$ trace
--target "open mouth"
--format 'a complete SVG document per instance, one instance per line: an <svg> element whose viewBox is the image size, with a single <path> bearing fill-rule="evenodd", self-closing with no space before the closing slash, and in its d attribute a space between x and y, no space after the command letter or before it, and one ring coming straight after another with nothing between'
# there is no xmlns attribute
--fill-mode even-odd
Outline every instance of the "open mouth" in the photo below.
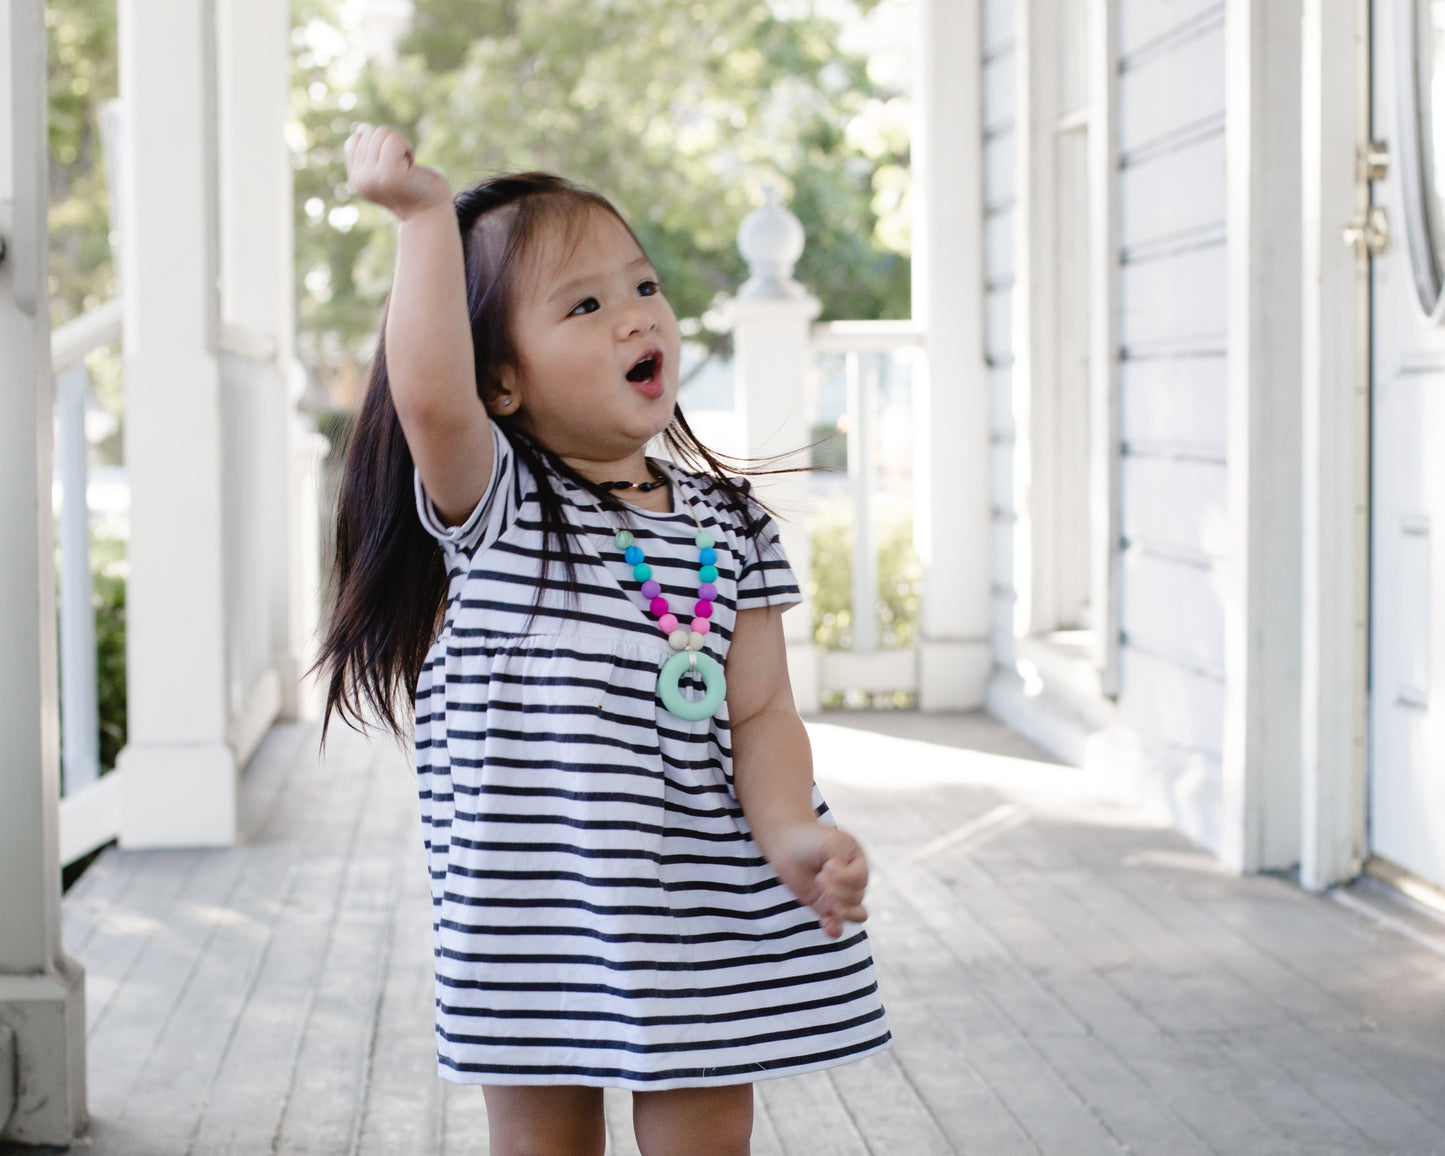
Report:
<svg viewBox="0 0 1445 1156"><path fill-rule="evenodd" d="M654 350L650 350L639 359L625 375L628 381L635 384L644 384L652 382L659 377L661 368L661 352Z"/></svg>

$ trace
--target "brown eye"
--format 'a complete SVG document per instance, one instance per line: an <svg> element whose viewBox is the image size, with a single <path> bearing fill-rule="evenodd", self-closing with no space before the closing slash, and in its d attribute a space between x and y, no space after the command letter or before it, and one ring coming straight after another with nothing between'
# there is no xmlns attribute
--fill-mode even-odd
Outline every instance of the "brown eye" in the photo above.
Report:
<svg viewBox="0 0 1445 1156"><path fill-rule="evenodd" d="M569 312L568 316L581 315L594 312L601 307L595 298L590 297L580 302Z"/></svg>

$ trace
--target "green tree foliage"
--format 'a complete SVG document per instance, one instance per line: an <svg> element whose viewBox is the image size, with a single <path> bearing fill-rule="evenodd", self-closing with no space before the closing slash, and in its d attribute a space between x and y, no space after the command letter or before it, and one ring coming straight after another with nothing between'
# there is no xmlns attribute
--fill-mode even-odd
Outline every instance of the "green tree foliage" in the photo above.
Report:
<svg viewBox="0 0 1445 1156"><path fill-rule="evenodd" d="M117 291L109 241L109 200L99 132L99 106L118 94L116 0L51 0L47 3L50 182L50 256L52 319L57 325L103 302Z"/></svg>
<svg viewBox="0 0 1445 1156"><path fill-rule="evenodd" d="M724 339L705 330L704 314L746 276L734 244L737 226L770 181L778 183L807 232L808 244L796 274L823 302L824 317L898 318L909 315L907 243L888 222L907 163L905 132L855 132L898 94L878 90L861 58L838 49L838 26L818 16L779 17L768 4L720 0L420 0L395 65L350 75L335 44L333 0L298 2L295 100L300 304L307 360L324 373L357 356L389 283L392 231L383 213L353 202L345 185L341 145L353 122L394 123L411 132L421 160L445 172L457 188L498 171L537 168L563 173L599 189L618 203L658 265L674 308L714 348Z"/></svg>

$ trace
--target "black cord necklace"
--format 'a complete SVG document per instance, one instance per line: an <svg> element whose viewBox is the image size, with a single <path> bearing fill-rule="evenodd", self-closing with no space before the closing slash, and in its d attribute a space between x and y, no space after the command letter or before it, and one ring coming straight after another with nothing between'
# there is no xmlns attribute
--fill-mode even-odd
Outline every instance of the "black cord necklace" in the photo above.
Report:
<svg viewBox="0 0 1445 1156"><path fill-rule="evenodd" d="M654 480L642 483L627 481L600 482L595 484L601 489L612 491L635 489L640 492L645 493L668 485L670 480L649 462L648 469Z"/></svg>

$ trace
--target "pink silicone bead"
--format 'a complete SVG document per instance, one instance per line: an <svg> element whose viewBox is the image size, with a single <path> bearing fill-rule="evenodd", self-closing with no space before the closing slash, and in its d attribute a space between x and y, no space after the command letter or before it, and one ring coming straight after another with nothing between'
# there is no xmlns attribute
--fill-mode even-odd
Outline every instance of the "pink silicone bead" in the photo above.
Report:
<svg viewBox="0 0 1445 1156"><path fill-rule="evenodd" d="M654 615L661 616L666 615L669 610L669 605L665 597L658 596L651 599L650 606L651 610Z"/></svg>
<svg viewBox="0 0 1445 1156"><path fill-rule="evenodd" d="M698 595L700 599L715 600L717 595L717 589L715 583L701 583L698 588Z"/></svg>
<svg viewBox="0 0 1445 1156"><path fill-rule="evenodd" d="M644 597L650 599L656 598L661 593L661 587L659 582L654 579L650 579L641 584L641 591Z"/></svg>
<svg viewBox="0 0 1445 1156"><path fill-rule="evenodd" d="M697 617L704 618L710 618L713 612L713 606L712 602L706 599L701 599L696 603L694 612Z"/></svg>
<svg viewBox="0 0 1445 1156"><path fill-rule="evenodd" d="M708 619L701 617L695 617L690 624L690 630L695 633L704 635L707 634L710 628L710 623Z"/></svg>
<svg viewBox="0 0 1445 1156"><path fill-rule="evenodd" d="M665 613L658 619L658 625L662 633L669 635L680 627L677 617L673 614L669 613Z"/></svg>

